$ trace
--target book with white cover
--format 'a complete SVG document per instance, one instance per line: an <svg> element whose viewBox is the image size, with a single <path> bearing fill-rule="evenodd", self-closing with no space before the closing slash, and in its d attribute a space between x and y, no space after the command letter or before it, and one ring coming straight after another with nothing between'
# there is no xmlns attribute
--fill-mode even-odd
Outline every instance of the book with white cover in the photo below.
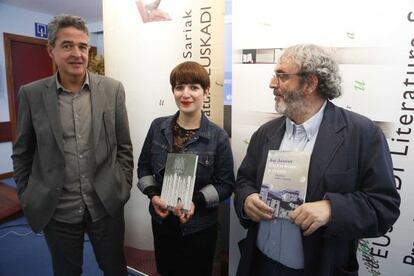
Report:
<svg viewBox="0 0 414 276"><path fill-rule="evenodd" d="M309 167L311 152L305 151L287 151L269 150L262 184L260 194L261 200L274 209L273 218L288 218L291 211L292 211L298 206L304 203L306 194Z"/></svg>
<svg viewBox="0 0 414 276"><path fill-rule="evenodd" d="M169 210L175 208L178 204L183 203L183 211L187 212L191 209L192 198L194 187L197 167L198 155L194 154L178 153L168 153L161 193L161 200L167 204Z"/></svg>

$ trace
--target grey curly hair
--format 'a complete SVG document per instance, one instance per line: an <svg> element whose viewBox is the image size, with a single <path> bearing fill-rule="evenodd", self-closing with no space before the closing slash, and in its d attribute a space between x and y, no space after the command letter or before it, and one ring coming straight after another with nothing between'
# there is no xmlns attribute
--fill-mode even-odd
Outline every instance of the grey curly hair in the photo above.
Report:
<svg viewBox="0 0 414 276"><path fill-rule="evenodd" d="M332 99L339 97L341 94L341 78L339 74L339 67L330 50L324 48L320 46L312 44L299 44L286 48L278 60L283 61L288 60L295 63L303 75L315 75L318 79L317 93L323 98Z"/></svg>
<svg viewBox="0 0 414 276"><path fill-rule="evenodd" d="M81 17L73 15L70 15L63 14L55 16L52 20L48 25L48 42L53 48L55 45L58 31L63 28L72 27L73 27L84 32L89 38L89 33L86 21Z"/></svg>

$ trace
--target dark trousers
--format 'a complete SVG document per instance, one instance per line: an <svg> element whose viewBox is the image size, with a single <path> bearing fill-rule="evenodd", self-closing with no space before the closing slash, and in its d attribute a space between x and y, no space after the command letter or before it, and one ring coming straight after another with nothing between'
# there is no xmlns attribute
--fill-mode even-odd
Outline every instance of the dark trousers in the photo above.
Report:
<svg viewBox="0 0 414 276"><path fill-rule="evenodd" d="M181 230L178 218L171 214L164 220L162 224L158 224L156 221L152 220L152 226L154 238L154 245L157 269L160 274L164 276L173 276L177 275L184 276L188 275L207 276L212 275L212 269L217 236L217 224L201 231L183 236Z"/></svg>
<svg viewBox="0 0 414 276"><path fill-rule="evenodd" d="M87 233L90 239L98 265L103 272L105 276L117 276L128 275L126 267L126 262L123 249L124 243L124 216L122 209L116 217L107 216L95 222L92 222L89 213L85 211L84 220L80 223L73 224L60 222L52 219L44 230L45 238L49 248L52 258L54 276L78 276L82 274L84 233Z"/></svg>
<svg viewBox="0 0 414 276"><path fill-rule="evenodd" d="M249 275L262 276L304 276L304 269L294 269L287 267L280 263L269 258L265 255L257 248L253 262L251 271Z"/></svg>

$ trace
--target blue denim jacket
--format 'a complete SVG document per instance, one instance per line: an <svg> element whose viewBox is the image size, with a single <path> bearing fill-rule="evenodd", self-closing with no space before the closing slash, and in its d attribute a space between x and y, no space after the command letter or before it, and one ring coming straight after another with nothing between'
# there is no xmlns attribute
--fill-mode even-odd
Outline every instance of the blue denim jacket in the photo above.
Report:
<svg viewBox="0 0 414 276"><path fill-rule="evenodd" d="M217 222L218 208L219 203L227 198L232 194L235 183L233 164L233 157L227 133L221 128L209 121L206 116L202 114L200 127L193 138L185 145L184 152L198 154L198 161L194 192L200 191L203 195L206 201L206 206L200 210L196 209L192 218L185 224L181 225L182 231L184 235L200 231L213 225ZM175 123L178 113L174 115L155 119L151 125L144 143L138 163L138 187L142 192L148 187L152 185L158 186L161 191L165 166L167 158L167 154L173 152L173 138L172 127ZM160 223L162 219L155 212L151 203L149 207L152 216L156 221Z"/></svg>

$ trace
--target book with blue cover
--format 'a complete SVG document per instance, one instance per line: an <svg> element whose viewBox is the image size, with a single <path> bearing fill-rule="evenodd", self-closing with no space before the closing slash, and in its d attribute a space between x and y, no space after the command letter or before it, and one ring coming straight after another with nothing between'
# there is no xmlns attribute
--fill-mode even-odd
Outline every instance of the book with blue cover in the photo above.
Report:
<svg viewBox="0 0 414 276"><path fill-rule="evenodd" d="M311 152L305 151L289 151L269 150L265 169L260 194L261 200L274 209L273 218L289 218L289 213L291 212L297 207L305 202L305 200Z"/></svg>

